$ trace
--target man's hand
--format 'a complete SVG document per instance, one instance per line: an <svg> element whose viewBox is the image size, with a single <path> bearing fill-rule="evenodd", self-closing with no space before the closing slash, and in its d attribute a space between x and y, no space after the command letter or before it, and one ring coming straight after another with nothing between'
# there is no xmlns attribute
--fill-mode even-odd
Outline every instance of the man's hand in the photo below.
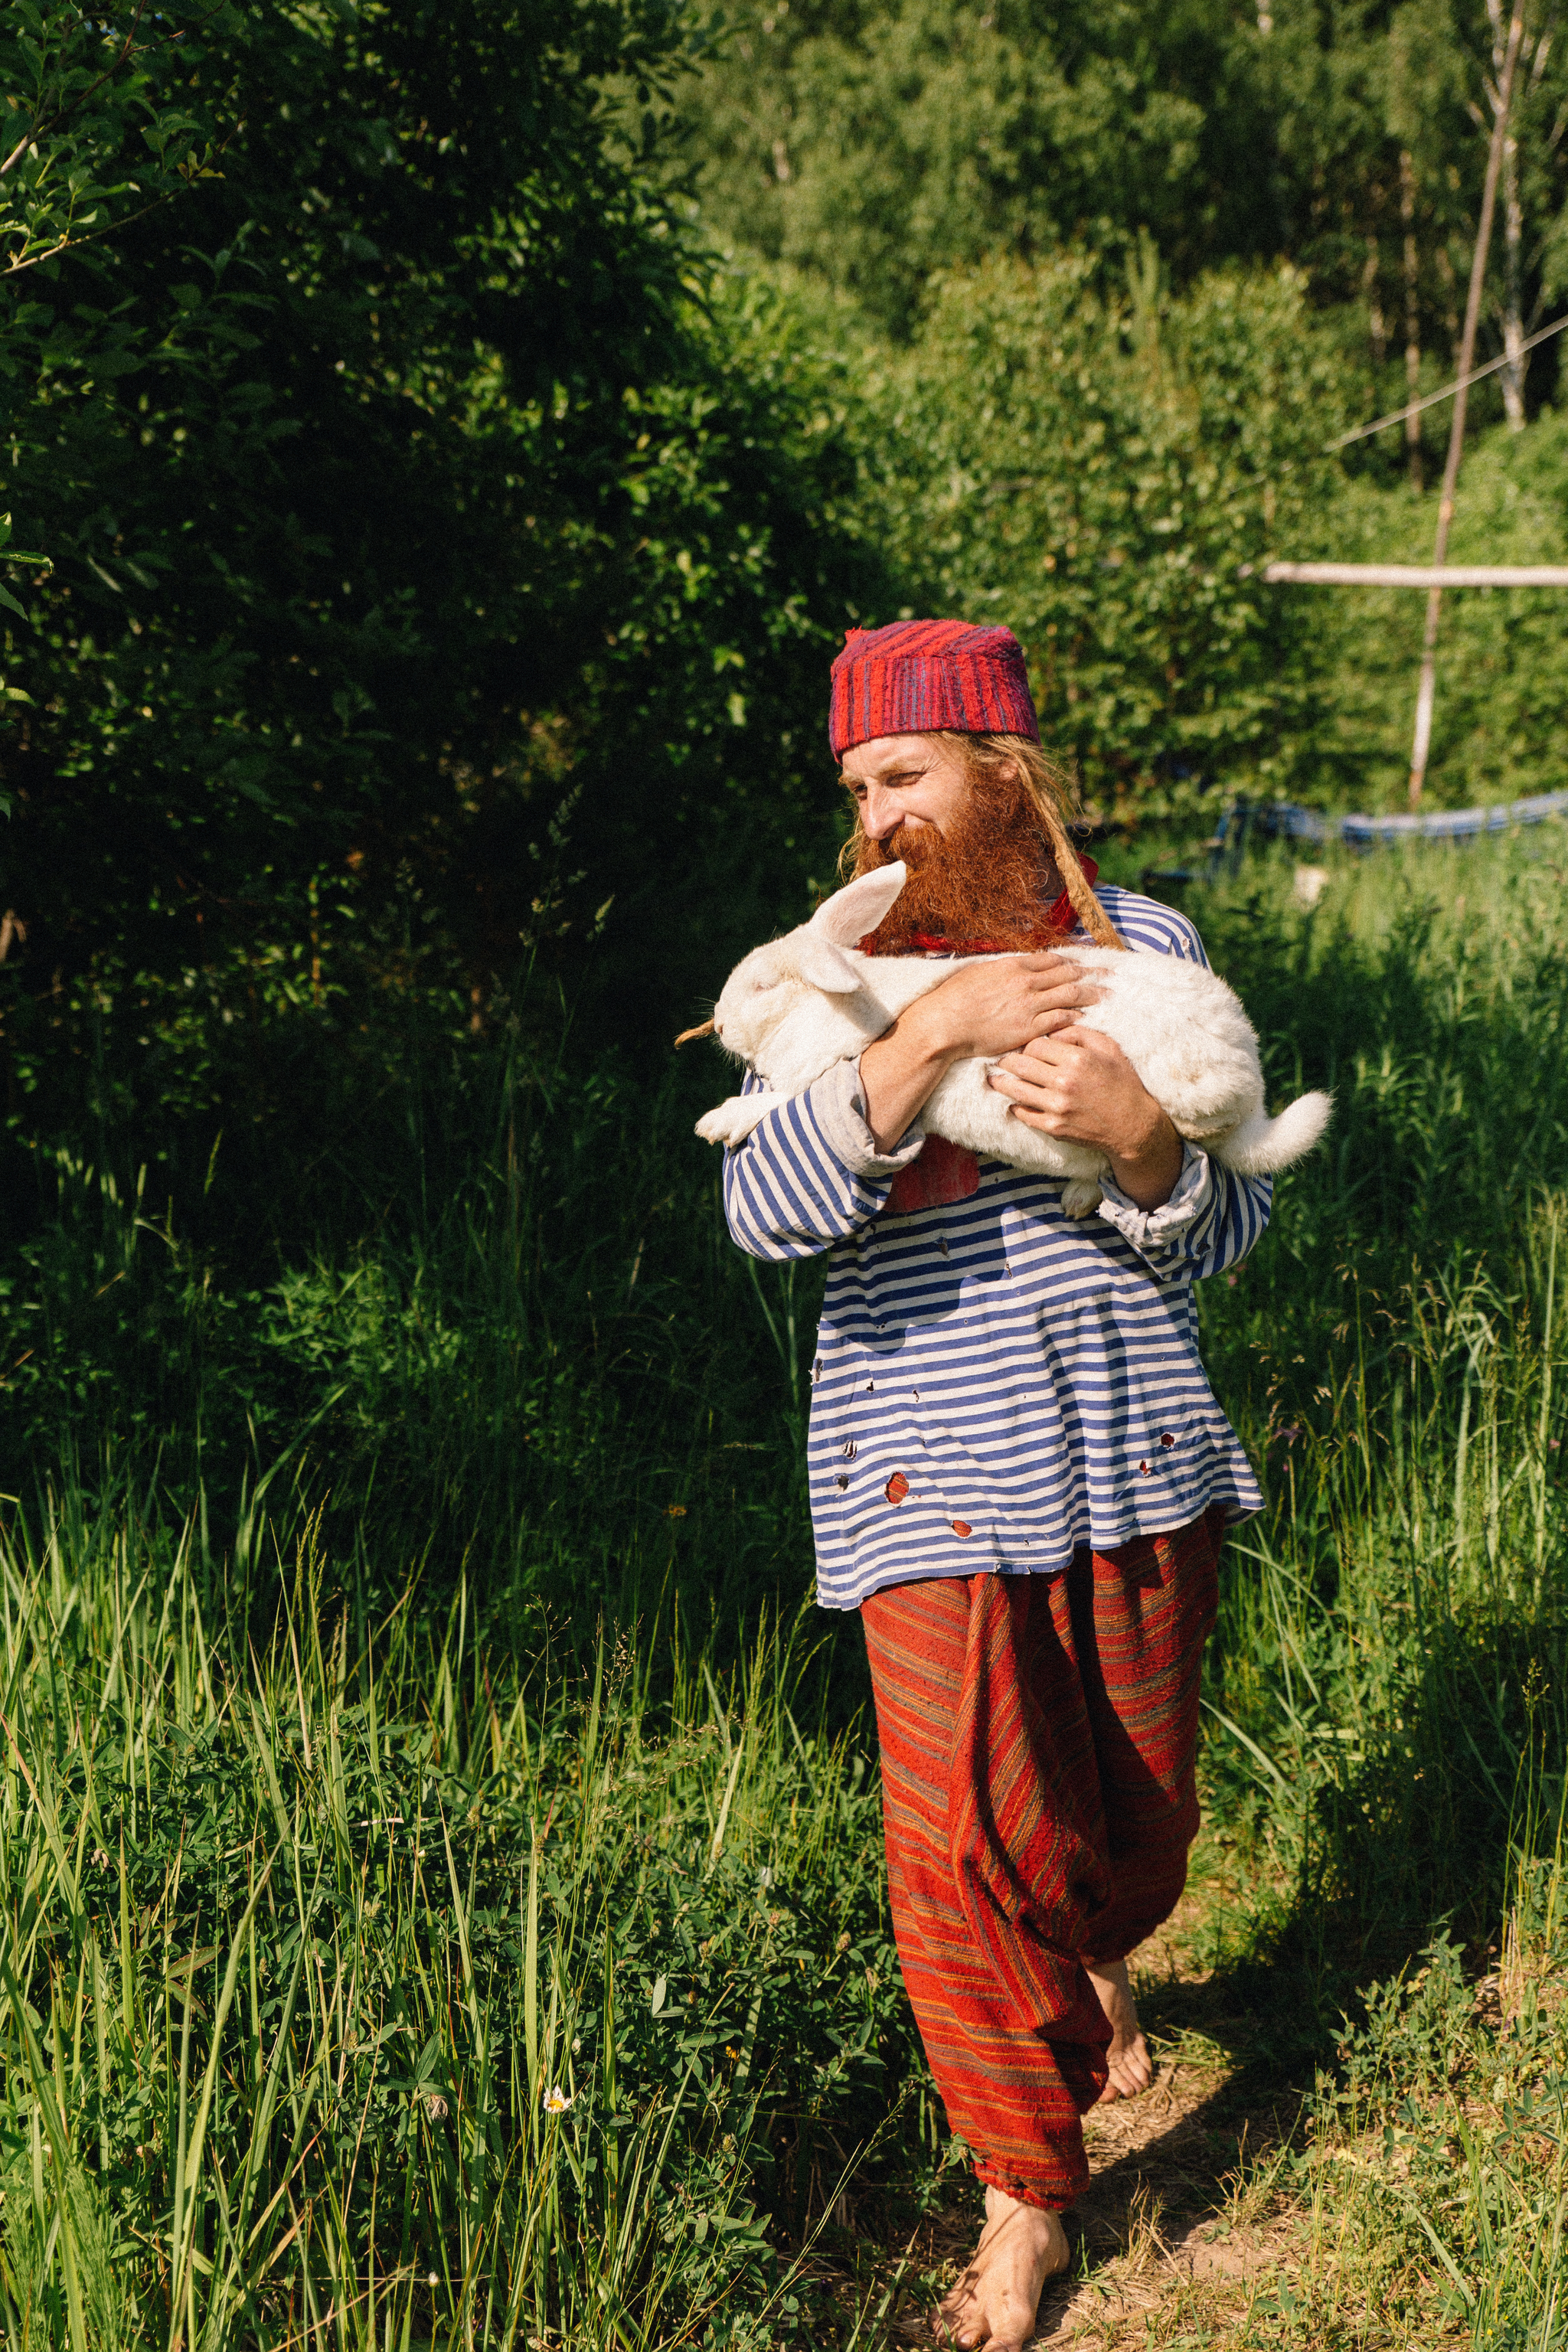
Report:
<svg viewBox="0 0 1568 2352"><path fill-rule="evenodd" d="M1014 1118L1059 1139L1085 1144L1107 1153L1117 1186L1146 1211L1163 1204L1171 1195L1182 1171L1182 1139L1159 1103L1149 1094L1119 1045L1103 1033L1080 1027L1068 1015L1055 1020L1022 1051L1010 1051L990 1075L989 1085L1012 1100Z"/></svg>
<svg viewBox="0 0 1568 2352"><path fill-rule="evenodd" d="M1057 1024L1070 1025L1079 1011L1099 1001L1100 992L1079 968L1060 955L1037 953L983 959L960 969L907 1008L885 1034L864 1050L859 1064L868 1125L879 1150L891 1150L953 1062L1013 1053Z"/></svg>
<svg viewBox="0 0 1568 2352"><path fill-rule="evenodd" d="M988 957L964 966L910 1008L899 1025L918 1014L926 1040L951 1061L1015 1053L1058 1024L1070 1024L1077 1012L1100 1002L1101 992L1078 965L1056 952Z"/></svg>

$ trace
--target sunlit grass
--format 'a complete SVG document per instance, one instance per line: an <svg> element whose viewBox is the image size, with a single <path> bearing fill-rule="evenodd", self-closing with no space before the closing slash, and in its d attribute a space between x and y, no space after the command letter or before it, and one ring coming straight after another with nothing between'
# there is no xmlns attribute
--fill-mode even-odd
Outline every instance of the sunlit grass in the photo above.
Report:
<svg viewBox="0 0 1568 2352"><path fill-rule="evenodd" d="M556 1661L544 1633L530 1667L480 1638L465 1594L435 1623L405 1600L357 1654L321 1558L305 1542L269 1641L254 1646L230 1595L203 1597L191 1547L117 1526L0 1561L0 1654L8 1759L0 1811L6 2332L15 2344L129 2345L658 2344L786 2336L814 2285L823 2221L868 2149L932 2127L923 2075L913 2066L880 1898L877 1794L865 1753L798 1712L812 1678L793 1637L763 1636L741 1670L721 1677L671 1622Z"/></svg>
<svg viewBox="0 0 1568 2352"><path fill-rule="evenodd" d="M875 1755L854 1623L813 1615L799 1473L801 1382L818 1273L752 1268L729 1248L689 1101L562 1066L468 1072L440 1166L340 1250L322 1241L261 1292L228 1297L128 1176L64 1163L18 1310L30 1356L5 1392L16 1465L0 1576L0 2282L16 2345L235 2347L879 2346L910 2314L911 2231L951 2161L899 1981L883 1890ZM1455 856L1342 861L1310 914L1292 903L1289 860L1262 858L1190 907L1259 1020L1277 1093L1331 1083L1338 1106L1329 1146L1284 1181L1269 1241L1202 1306L1215 1381L1264 1468L1269 1507L1227 1547L1204 1770L1241 1876L1213 1947L1258 2006L1258 2045L1317 2102L1316 2155L1277 2149L1243 2193L1310 2231L1237 2341L1316 2342L1333 2316L1310 2250L1385 2239L1412 2278L1409 2326L1545 2347L1561 2327L1560 2129L1476 2071L1501 2031L1484 1981L1510 1967L1556 2032L1558 1835L1568 1728L1565 1301L1568 1286L1568 927L1552 835ZM1451 2185L1417 2198L1443 2258L1399 2198L1447 2148ZM1462 2074L1445 2090L1420 2072L1446 2033ZM1486 1954L1508 1916L1515 1961ZM1532 2084L1562 2066L1542 2041Z"/></svg>

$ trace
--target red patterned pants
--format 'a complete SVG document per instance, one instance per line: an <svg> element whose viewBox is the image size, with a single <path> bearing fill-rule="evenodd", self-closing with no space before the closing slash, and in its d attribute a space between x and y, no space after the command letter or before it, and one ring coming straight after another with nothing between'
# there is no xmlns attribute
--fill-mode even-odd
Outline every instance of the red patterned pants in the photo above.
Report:
<svg viewBox="0 0 1568 2352"><path fill-rule="evenodd" d="M1214 1622L1224 1510L1217 1507L1186 1528L1095 1554L1085 1549L1060 1576L951 1576L882 1591L862 1605L879 1735L891 1909L904 1979L950 2124L975 2153L978 2177L1026 2202L1056 2210L1088 2184L1080 2117L1104 2088L1109 2028L1082 1962L1121 1959L1170 1915L1181 1894L1198 1820L1194 1774L1202 1648Z"/></svg>

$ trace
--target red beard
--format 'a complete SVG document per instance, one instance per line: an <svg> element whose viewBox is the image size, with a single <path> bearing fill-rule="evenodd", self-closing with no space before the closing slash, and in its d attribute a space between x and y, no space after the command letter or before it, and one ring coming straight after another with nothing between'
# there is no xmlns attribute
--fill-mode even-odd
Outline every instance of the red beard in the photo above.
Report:
<svg viewBox="0 0 1568 2352"><path fill-rule="evenodd" d="M864 841L857 862L856 876L877 871L902 858L910 871L904 888L880 926L859 944L874 955L921 952L942 947L955 953L1048 947L1059 935L1047 912L1060 887L1030 799L1014 777L977 779L961 815L945 837L933 825L902 826L882 842Z"/></svg>

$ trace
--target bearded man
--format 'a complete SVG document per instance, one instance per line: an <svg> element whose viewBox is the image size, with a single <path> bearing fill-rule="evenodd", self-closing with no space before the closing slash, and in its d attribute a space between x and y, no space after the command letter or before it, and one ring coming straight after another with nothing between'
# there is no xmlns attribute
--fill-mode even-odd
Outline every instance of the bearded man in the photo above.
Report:
<svg viewBox="0 0 1568 2352"><path fill-rule="evenodd" d="M1238 1261L1265 1228L1271 1186L1228 1173L1180 1137L1112 1040L1077 1023L1095 996L1070 949L1087 937L1205 961L1197 932L1178 912L1097 881L1068 842L1016 640L1007 629L921 620L850 635L832 671L830 740L857 813L847 856L858 874L903 858L910 879L868 947L881 952L980 955L907 1009L880 1038L765 1118L725 1162L727 1218L740 1245L768 1261L831 1253L812 1391L810 1478L820 1602L861 1612L878 1715L891 1911L904 1979L951 2126L973 2151L988 2217L974 2256L941 2310L952 2341L1014 2352L1031 2333L1044 2281L1069 2260L1061 2212L1088 2182L1080 2116L1100 2097L1134 2095L1153 2079L1130 1989L1127 1957L1174 1908L1198 1821L1194 1775L1201 1652L1215 1618L1220 1536L1261 1503L1252 1471L1202 1371L1192 1284ZM1067 1220L1059 1183L924 1137L920 1113L951 1063L999 1056L992 1079L1022 1123L1103 1150L1110 1170L1096 1215Z"/></svg>

